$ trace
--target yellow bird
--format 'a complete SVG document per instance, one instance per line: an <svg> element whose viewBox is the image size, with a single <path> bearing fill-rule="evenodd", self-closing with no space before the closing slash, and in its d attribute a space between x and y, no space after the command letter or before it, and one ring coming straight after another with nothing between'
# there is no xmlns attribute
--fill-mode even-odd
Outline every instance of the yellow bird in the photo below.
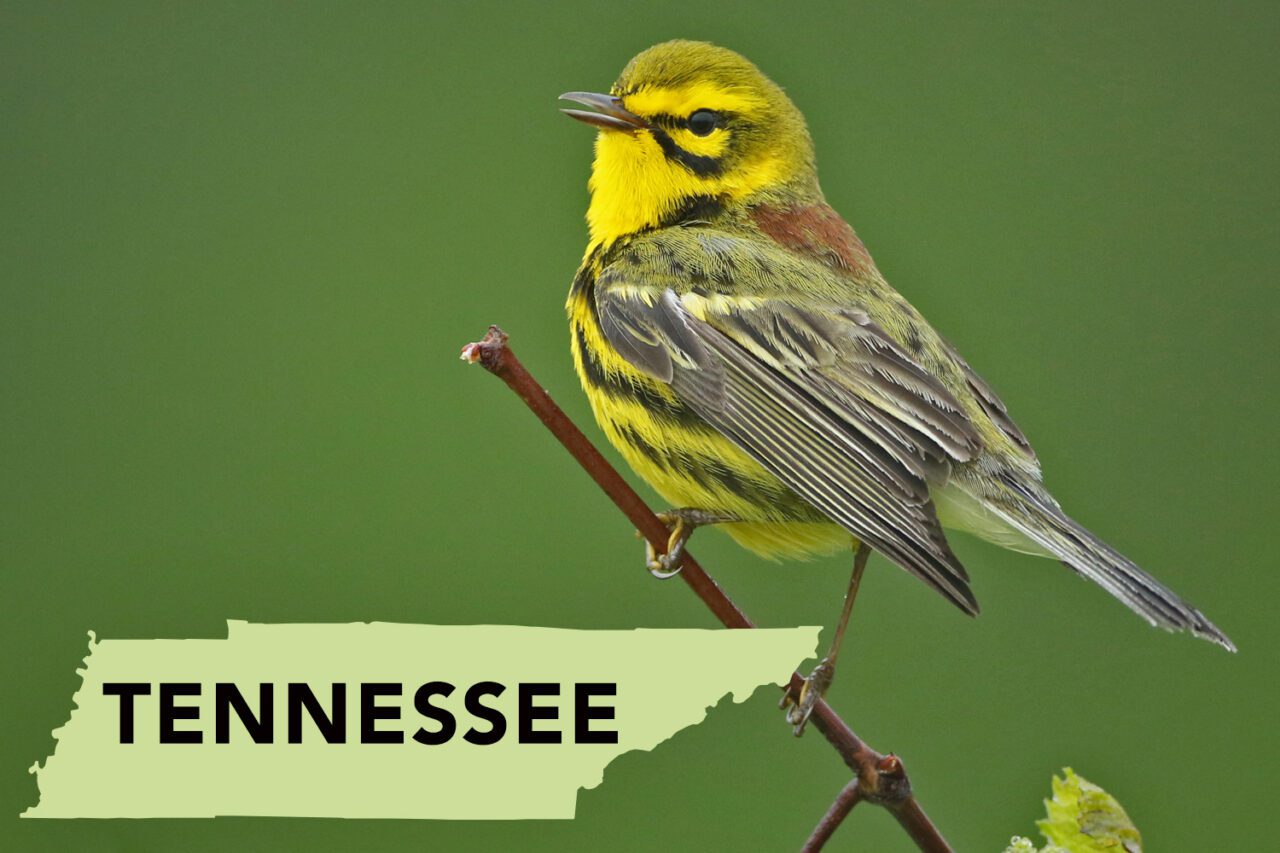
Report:
<svg viewBox="0 0 1280 853"><path fill-rule="evenodd" d="M813 145L801 112L777 85L742 56L712 44L671 40L631 59L608 94L573 92L561 97L590 108L563 112L599 129L590 181L589 244L567 300L574 363L599 424L632 467L675 508L665 516L673 532L665 555L648 555L654 574L674 574L685 540L697 525L715 523L750 550L771 557L801 557L854 547L854 569L832 649L789 704L788 719L800 734L814 703L830 683L839 646L869 549L875 550L924 581L968 614L979 612L966 572L949 547L942 528L964 530L1016 551L1054 557L1109 592L1153 625L1190 632L1234 651L1233 643L1201 613L1065 514L1044 486L1037 457L996 393L882 276L852 228L826 203L817 178Z"/></svg>

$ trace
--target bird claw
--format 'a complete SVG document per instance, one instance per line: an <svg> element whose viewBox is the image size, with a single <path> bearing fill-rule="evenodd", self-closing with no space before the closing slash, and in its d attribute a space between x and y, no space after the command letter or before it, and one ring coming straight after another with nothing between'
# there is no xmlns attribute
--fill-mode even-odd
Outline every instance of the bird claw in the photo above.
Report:
<svg viewBox="0 0 1280 853"><path fill-rule="evenodd" d="M661 580L669 579L677 575L681 570L681 561L684 543L687 539L687 534L677 541L677 531L681 528L678 523L676 529L671 535L666 553L658 554L650 541L645 543L646 551L645 563L647 569L652 576Z"/></svg>
<svg viewBox="0 0 1280 853"><path fill-rule="evenodd" d="M789 686L778 707L786 709L786 720L793 728L793 733L797 738L803 734L813 710L819 700L824 697L834 677L834 665L828 658L824 658L807 677L798 691Z"/></svg>
<svg viewBox="0 0 1280 853"><path fill-rule="evenodd" d="M682 567L681 563L687 541L698 526L735 521L734 517L725 514L690 508L683 508L666 511L656 516L669 528L670 532L665 553L658 554L652 543L645 539L645 564L650 574L659 579L668 579L680 573ZM637 530L637 537L641 535Z"/></svg>

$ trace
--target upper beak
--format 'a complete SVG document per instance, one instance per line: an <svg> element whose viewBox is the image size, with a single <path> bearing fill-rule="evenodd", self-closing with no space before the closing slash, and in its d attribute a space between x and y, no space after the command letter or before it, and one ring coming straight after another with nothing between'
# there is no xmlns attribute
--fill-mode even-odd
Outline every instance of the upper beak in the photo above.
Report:
<svg viewBox="0 0 1280 853"><path fill-rule="evenodd" d="M585 92L568 92L560 96L560 100L567 100L594 108L594 112L575 109L561 109L563 113L570 117L602 129L611 130L633 131L645 129L649 126L645 120L623 108L621 99L610 95Z"/></svg>

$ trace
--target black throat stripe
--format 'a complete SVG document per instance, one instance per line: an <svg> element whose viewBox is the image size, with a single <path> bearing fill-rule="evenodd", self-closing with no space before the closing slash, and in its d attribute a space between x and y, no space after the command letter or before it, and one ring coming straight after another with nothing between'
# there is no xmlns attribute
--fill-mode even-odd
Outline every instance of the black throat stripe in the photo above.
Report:
<svg viewBox="0 0 1280 853"><path fill-rule="evenodd" d="M667 227L693 221L711 221L717 218L724 210L724 205L721 199L708 195L699 195L687 198L675 211L663 217L660 223L661 227Z"/></svg>

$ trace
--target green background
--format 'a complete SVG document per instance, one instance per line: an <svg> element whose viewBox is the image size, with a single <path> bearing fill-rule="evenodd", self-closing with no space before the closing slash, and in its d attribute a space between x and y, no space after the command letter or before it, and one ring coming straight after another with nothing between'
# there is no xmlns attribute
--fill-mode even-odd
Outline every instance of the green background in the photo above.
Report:
<svg viewBox="0 0 1280 853"><path fill-rule="evenodd" d="M847 776L820 736L792 739L765 691L648 752L611 764L602 787L581 795L576 821L514 824L282 820L19 822L37 792L26 767L52 750L51 730L66 720L88 628L107 638L221 636L224 621L498 623L593 628L712 626L711 617L681 583L650 580L628 525L507 390L456 354L492 321L506 326L522 359L593 438L599 438L571 370L561 303L582 250L591 131L556 114L557 93L606 88L631 54L667 37L707 38L742 51L786 87L811 121L828 199L854 223L886 274L998 389L1038 449L1051 486L1067 508L1205 610L1242 648L1239 655L1153 629L1059 566L955 536L985 610L974 622L880 558L873 559L831 701L872 745L904 756L925 806L959 850L998 851L1012 833L1031 833L1053 771L1068 763L1121 798L1154 850L1261 849L1269 831L1276 714L1275 558L1278 268L1280 7L1275 4L897 3L797 7L761 4L56 4L0 3L0 558L5 598L0 806L10 849L109 850L798 847ZM775 566L704 533L692 548L755 620L778 626L835 621L848 560ZM888 815L861 807L837 836L839 848L910 849Z"/></svg>

